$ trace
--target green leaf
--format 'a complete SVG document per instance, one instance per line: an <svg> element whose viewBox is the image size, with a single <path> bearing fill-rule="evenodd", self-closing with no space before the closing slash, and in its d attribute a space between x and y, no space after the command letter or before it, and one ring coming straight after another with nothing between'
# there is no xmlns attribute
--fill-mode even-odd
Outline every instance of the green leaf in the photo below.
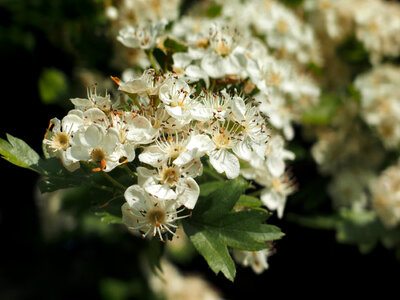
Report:
<svg viewBox="0 0 400 300"><path fill-rule="evenodd" d="M221 15L223 6L219 4L213 4L207 9L206 16L209 18L215 18Z"/></svg>
<svg viewBox="0 0 400 300"><path fill-rule="evenodd" d="M196 207L193 211L192 220L199 218L206 218L209 220L214 220L219 218L221 214L230 212L231 211L241 195L246 189L249 185L245 180L240 178L237 178L233 180L227 181L216 190L206 197L201 197L197 202Z"/></svg>
<svg viewBox="0 0 400 300"><path fill-rule="evenodd" d="M243 207L251 208L256 209L260 208L263 204L260 199L252 196L246 195L241 195L237 203L236 202L236 206Z"/></svg>
<svg viewBox="0 0 400 300"><path fill-rule="evenodd" d="M321 96L320 101L318 104L312 107L303 113L302 118L303 122L313 125L320 125L329 124L336 113L337 110L341 104L341 98L334 94L326 94Z"/></svg>
<svg viewBox="0 0 400 300"><path fill-rule="evenodd" d="M226 278L232 281L235 279L236 271L235 264L230 255L226 245L223 241L219 239L217 232L213 231L197 231L196 227L192 227L191 225L186 223L184 226L185 232L188 234L191 241L200 254L204 257L211 268L217 275L220 271L224 274Z"/></svg>
<svg viewBox="0 0 400 300"><path fill-rule="evenodd" d="M224 183L223 181L214 181L210 182L207 182L200 185L200 196L207 196L211 193L215 191L221 187Z"/></svg>
<svg viewBox="0 0 400 300"><path fill-rule="evenodd" d="M40 98L44 104L50 104L55 103L59 100L63 98L66 93L68 89L68 85L67 80L63 72L53 68L49 69L45 69L41 74L38 83Z"/></svg>
<svg viewBox="0 0 400 300"><path fill-rule="evenodd" d="M166 48L168 52L174 53L179 52L186 52L187 50L187 46L179 42L174 39L168 37L164 42L164 47Z"/></svg>
<svg viewBox="0 0 400 300"><path fill-rule="evenodd" d="M7 134L8 142L0 138L0 153L1 157L13 164L17 166L29 169L38 172L37 168L35 167L38 163L40 156L27 144L23 140L19 139Z"/></svg>
<svg viewBox="0 0 400 300"><path fill-rule="evenodd" d="M147 241L147 246L145 255L148 260L149 265L151 270L154 272L158 269L158 270L162 271L161 264L161 258L164 252L164 244L162 243L157 239L154 239L154 238Z"/></svg>
<svg viewBox="0 0 400 300"><path fill-rule="evenodd" d="M64 168L60 162L55 158L51 158L49 159L41 159L38 163L37 168L43 176L43 177L39 183L39 188L42 193L55 191L61 189L81 186L90 183L88 176L81 167L74 172L70 172Z"/></svg>
<svg viewBox="0 0 400 300"><path fill-rule="evenodd" d="M157 61L160 66L162 70L166 70L169 63L169 58L161 49L157 48L156 47L153 51L153 54L152 54Z"/></svg>
<svg viewBox="0 0 400 300"><path fill-rule="evenodd" d="M245 180L239 178L225 182L218 182L218 188L216 183L207 185L215 190L205 195L200 196L191 218L188 218L183 221L183 228L196 249L205 259L213 271L217 274L221 271L229 280L233 281L235 276L236 270L234 262L229 253L229 247L250 251L257 251L270 247L266 242L278 239L283 235L279 228L275 226L263 224L270 215L263 211L251 209L238 211L233 211L233 208L238 202L241 197L243 202L254 203L254 197L242 195L249 185Z"/></svg>
<svg viewBox="0 0 400 300"><path fill-rule="evenodd" d="M122 218L111 214L107 212L95 212L95 215L99 217L101 221L106 223L107 224L122 224Z"/></svg>

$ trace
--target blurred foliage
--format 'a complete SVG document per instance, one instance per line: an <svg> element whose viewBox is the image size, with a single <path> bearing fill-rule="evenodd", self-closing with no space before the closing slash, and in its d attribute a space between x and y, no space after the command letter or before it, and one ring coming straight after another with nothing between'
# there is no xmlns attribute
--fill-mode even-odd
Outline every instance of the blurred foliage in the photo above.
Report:
<svg viewBox="0 0 400 300"><path fill-rule="evenodd" d="M64 100L69 97L67 93L68 89L68 82L66 77L64 73L58 70L53 68L44 69L40 76L38 84L39 84L39 91L41 100L45 104L53 104Z"/></svg>

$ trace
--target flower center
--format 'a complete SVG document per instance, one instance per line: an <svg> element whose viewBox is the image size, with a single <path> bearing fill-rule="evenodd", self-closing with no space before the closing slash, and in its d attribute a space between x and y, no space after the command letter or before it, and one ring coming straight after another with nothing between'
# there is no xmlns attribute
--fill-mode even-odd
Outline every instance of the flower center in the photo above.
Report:
<svg viewBox="0 0 400 300"><path fill-rule="evenodd" d="M162 171L162 177L161 182L164 184L168 184L169 186L173 186L178 180L179 179L179 175L177 171L173 168L172 167L168 167Z"/></svg>
<svg viewBox="0 0 400 300"><path fill-rule="evenodd" d="M183 153L184 147L181 145L172 145L170 149L169 148L170 155L172 159L176 159L180 154L182 151Z"/></svg>
<svg viewBox="0 0 400 300"><path fill-rule="evenodd" d="M281 78L279 73L272 73L268 75L267 84L269 85L278 86L281 82Z"/></svg>
<svg viewBox="0 0 400 300"><path fill-rule="evenodd" d="M166 214L164 210L158 207L154 207L149 211L147 212L146 217L149 222L152 226L161 227L159 226L165 223L167 218Z"/></svg>
<svg viewBox="0 0 400 300"><path fill-rule="evenodd" d="M212 140L219 150L220 149L225 149L230 148L231 142L231 140L229 136L225 134L224 130L222 133L218 133L214 135Z"/></svg>
<svg viewBox="0 0 400 300"><path fill-rule="evenodd" d="M53 138L53 148L62 150L66 150L70 145L69 140L70 140L68 134L63 132L58 132Z"/></svg>
<svg viewBox="0 0 400 300"><path fill-rule="evenodd" d="M209 47L210 43L208 38L201 38L203 39L199 39L196 44L196 46L198 46L200 48L207 49Z"/></svg>
<svg viewBox="0 0 400 300"><path fill-rule="evenodd" d="M216 52L222 56L223 57L228 56L230 54L231 50L229 46L224 42L220 42L222 43L219 43L216 49Z"/></svg>
<svg viewBox="0 0 400 300"><path fill-rule="evenodd" d="M288 30L288 24L287 22L283 20L279 20L276 25L276 30L281 34L285 34Z"/></svg>
<svg viewBox="0 0 400 300"><path fill-rule="evenodd" d="M101 162L104 158L105 160L105 155L103 150L98 148L97 149L93 149L90 156L91 156L92 160L95 162Z"/></svg>
<svg viewBox="0 0 400 300"><path fill-rule="evenodd" d="M282 183L280 179L276 178L272 179L272 184L271 182L272 189L276 190L277 192L281 192L282 190Z"/></svg>

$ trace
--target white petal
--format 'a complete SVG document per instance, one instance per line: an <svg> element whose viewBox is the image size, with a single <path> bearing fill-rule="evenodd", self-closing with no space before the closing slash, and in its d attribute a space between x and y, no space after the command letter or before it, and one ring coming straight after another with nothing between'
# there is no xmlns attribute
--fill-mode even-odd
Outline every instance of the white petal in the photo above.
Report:
<svg viewBox="0 0 400 300"><path fill-rule="evenodd" d="M191 63L192 59L192 58L188 53L180 52L178 53L174 53L172 57L174 62L174 67L181 68L179 69L184 69Z"/></svg>
<svg viewBox="0 0 400 300"><path fill-rule="evenodd" d="M194 179L189 177L189 178L182 179L177 187L178 197L178 202L186 207L190 209L194 208L197 201L200 193L200 189L197 183Z"/></svg>
<svg viewBox="0 0 400 300"><path fill-rule="evenodd" d="M198 155L204 155L204 153L214 150L216 147L215 145L207 135L192 135L186 147L187 150L197 149L198 153Z"/></svg>
<svg viewBox="0 0 400 300"><path fill-rule="evenodd" d="M128 187L124 194L124 196L130 207L140 210L145 208L144 203L144 202L149 200L149 196L148 195L142 187L138 185L133 185L129 187Z"/></svg>
<svg viewBox="0 0 400 300"><path fill-rule="evenodd" d="M155 198L163 200L173 200L177 198L177 194L171 189L166 185L162 185L158 184L156 185L147 185L144 187L146 192L153 195Z"/></svg>
<svg viewBox="0 0 400 300"><path fill-rule="evenodd" d="M243 99L240 97L236 96L233 98L232 105L232 111L236 120L240 122L243 120L245 120L246 106Z"/></svg>
<svg viewBox="0 0 400 300"><path fill-rule="evenodd" d="M137 167L136 170L138 174L138 184L141 186L143 186L152 184L156 184L155 179L154 181L154 176L158 173L154 171L143 167Z"/></svg>
<svg viewBox="0 0 400 300"><path fill-rule="evenodd" d="M214 149L214 151L210 153L210 162L215 169L220 173L226 172L225 173L227 177L227 178L231 179L236 178L239 174L240 170L240 166L238 158L233 154L225 150L219 150L215 151Z"/></svg>
<svg viewBox="0 0 400 300"><path fill-rule="evenodd" d="M89 99L85 98L73 98L69 100L75 105L75 106L79 108L84 108L93 105L93 104Z"/></svg>
<svg viewBox="0 0 400 300"><path fill-rule="evenodd" d="M209 76L213 78L220 78L226 75L225 71L222 58L219 55L215 54L209 54L205 56L204 56L201 62L201 67L207 74Z"/></svg>
<svg viewBox="0 0 400 300"><path fill-rule="evenodd" d="M71 134L79 129L84 123L83 119L73 114L69 114L63 118L62 123L63 132L67 132L67 133Z"/></svg>
<svg viewBox="0 0 400 300"><path fill-rule="evenodd" d="M180 166L184 165L188 163L194 159L197 155L197 149L192 149L181 153L173 162L175 165Z"/></svg>
<svg viewBox="0 0 400 300"><path fill-rule="evenodd" d="M132 121L132 125L131 129L128 133L127 136L128 140L131 140L141 144L147 144L153 141L156 134L157 134L157 130L153 128L149 120L144 117L140 116L136 116Z"/></svg>
<svg viewBox="0 0 400 300"><path fill-rule="evenodd" d="M204 80L206 84L206 88L209 88L210 82L207 73L198 66L194 65L189 65L185 70L185 74L190 78L197 80L199 79L203 79Z"/></svg>
<svg viewBox="0 0 400 300"><path fill-rule="evenodd" d="M109 128L102 142L102 147L106 153L111 154L119 144L120 143L119 138L119 132L114 128Z"/></svg>
<svg viewBox="0 0 400 300"><path fill-rule="evenodd" d="M196 106L191 107L190 112L193 119L200 121L205 122L211 119L212 115L212 111L209 109L208 109L203 105L199 103L200 104L194 105Z"/></svg>
<svg viewBox="0 0 400 300"><path fill-rule="evenodd" d="M91 108L84 112L85 121L92 122L105 127L108 127L109 123L108 119L104 112L97 108Z"/></svg>
<svg viewBox="0 0 400 300"><path fill-rule="evenodd" d="M77 161L86 161L90 159L90 154L89 149L88 147L80 146L72 146L66 151L68 152L67 155L73 159Z"/></svg>
<svg viewBox="0 0 400 300"><path fill-rule="evenodd" d="M154 167L160 166L168 157L164 152L162 152L158 146L149 146L138 156L140 161L144 163L146 163Z"/></svg>
<svg viewBox="0 0 400 300"><path fill-rule="evenodd" d="M274 177L279 177L284 173L285 165L285 164L282 158L277 155L272 155L275 153L270 153L272 154L268 156L266 162L268 169Z"/></svg>
<svg viewBox="0 0 400 300"><path fill-rule="evenodd" d="M235 154L240 158L247 161L250 161L255 154L253 152L248 141L246 140L245 140L238 143L236 143L232 149Z"/></svg>

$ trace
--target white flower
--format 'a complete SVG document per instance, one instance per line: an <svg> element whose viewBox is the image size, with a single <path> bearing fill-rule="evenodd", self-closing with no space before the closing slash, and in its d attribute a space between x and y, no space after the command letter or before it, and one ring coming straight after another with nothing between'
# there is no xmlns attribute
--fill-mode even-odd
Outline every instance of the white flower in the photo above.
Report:
<svg viewBox="0 0 400 300"><path fill-rule="evenodd" d="M157 42L157 38L161 35L165 27L168 22L164 18L162 20L142 26L132 27L134 26L127 26L120 30L117 40L121 42L125 46L131 48L136 48L149 49L154 48Z"/></svg>
<svg viewBox="0 0 400 300"><path fill-rule="evenodd" d="M294 153L284 149L284 139L278 135L274 135L270 140L267 145L266 161L266 165L271 174L275 177L279 177L279 176L283 175L285 169L285 165L284 161L287 159L293 160L295 157Z"/></svg>
<svg viewBox="0 0 400 300"><path fill-rule="evenodd" d="M247 62L247 58L244 53L245 51L243 47L239 46L240 36L237 30L232 30L227 26L218 24L214 24L210 29L209 42L210 45L208 51L204 55L201 61L201 67L211 78L220 78L232 74L239 74L245 69Z"/></svg>
<svg viewBox="0 0 400 300"><path fill-rule="evenodd" d="M261 273L269 268L268 260L267 260L270 255L272 255L272 253L271 249L267 248L259 251L243 251L235 249L233 249L233 256L236 262L246 267L250 266L255 273L257 274L261 274Z"/></svg>
<svg viewBox="0 0 400 300"><path fill-rule="evenodd" d="M398 162L397 164L389 167L383 171L381 175L370 183L370 190L372 194L372 203L373 207L379 216L383 224L388 228L393 228L400 223L400 166Z"/></svg>
<svg viewBox="0 0 400 300"><path fill-rule="evenodd" d="M201 79L205 81L207 89L210 83L208 74L198 65L194 62L197 58L198 54L191 48L189 48L187 53L183 52L174 53L172 57L174 62L173 69L177 74L182 75L181 78L190 83L195 82Z"/></svg>
<svg viewBox="0 0 400 300"><path fill-rule="evenodd" d="M199 158L209 151L213 150L213 144L207 135L197 134L193 133L188 137L181 136L178 132L174 135L170 135L166 137L163 137L155 142L155 145L152 145L144 149L144 150L139 156L139 160L156 168L166 162L178 165L183 165L188 163L196 158Z"/></svg>
<svg viewBox="0 0 400 300"><path fill-rule="evenodd" d="M71 147L72 138L75 132L79 130L83 126L84 122L82 116L72 113L64 117L61 122L56 118L51 119L49 128L54 125L54 126L51 132L51 136L47 139L48 133L43 142L47 147L47 149L50 155L58 157L61 161L64 167L68 169L69 171L73 171L79 168L79 164L72 160L68 158L65 151Z"/></svg>
<svg viewBox="0 0 400 300"><path fill-rule="evenodd" d="M277 93L268 98L263 94L259 93L256 97L257 101L261 103L259 107L260 111L268 116L270 124L277 129L282 131L285 138L289 140L293 139L294 135L294 130L292 125L292 121L294 117L290 107L287 104L284 97Z"/></svg>
<svg viewBox="0 0 400 300"><path fill-rule="evenodd" d="M116 129L119 133L120 137L120 142L123 144L128 143L133 145L149 144L153 142L156 138L159 130L154 129L152 125L148 119L144 117L131 112L120 112L112 114L112 127Z"/></svg>
<svg viewBox="0 0 400 300"><path fill-rule="evenodd" d="M107 114L110 110L112 106L112 102L110 98L110 95L106 93L105 96L103 96L97 95L96 89L89 89L88 87L87 94L87 98L73 98L69 100L74 104L74 105L76 109L84 111L89 109L92 108L97 108L106 113Z"/></svg>
<svg viewBox="0 0 400 300"><path fill-rule="evenodd" d="M197 100L201 102L204 106L206 110L210 112L214 118L219 120L223 120L229 116L231 109L232 97L227 93L224 88L220 93L210 92L204 92L203 90L197 98Z"/></svg>
<svg viewBox="0 0 400 300"><path fill-rule="evenodd" d="M187 124L193 119L201 121L205 121L211 118L210 111L207 111L201 103L191 97L192 91L189 85L184 81L175 77L170 77L164 81L164 83L160 86L159 93L160 100L165 104L165 108L169 115L174 118L183 125Z"/></svg>
<svg viewBox="0 0 400 300"><path fill-rule="evenodd" d="M283 218L283 213L288 195L292 194L295 190L292 184L287 176L284 174L279 177L275 177L271 176L268 183L266 184L266 188L263 189L260 197L262 201L270 210L277 211L278 218Z"/></svg>
<svg viewBox="0 0 400 300"><path fill-rule="evenodd" d="M253 180L257 183L263 187L260 198L264 205L269 209L277 212L278 218L282 218L287 198L287 196L291 194L295 191L295 187L286 173L276 177L271 174L268 169L266 162L259 168L243 168L240 170L243 177L249 180Z"/></svg>
<svg viewBox="0 0 400 300"><path fill-rule="evenodd" d="M164 241L163 234L168 233L175 235L175 231L177 227L175 224L176 220L186 217L177 217L178 213L184 210L178 210L174 201L161 201L149 195L143 188L138 185L131 186L125 191L124 195L127 202L122 205L122 219L124 224L132 231L139 231L143 233L142 236L145 237L150 233L154 236L158 235L161 241Z"/></svg>
<svg viewBox="0 0 400 300"><path fill-rule="evenodd" d="M163 77L156 75L156 74L154 69L145 70L141 76L132 80L125 82L118 79L115 79L119 86L119 90L129 94L137 94L142 97L146 97L158 94L158 88L159 84L163 81Z"/></svg>
<svg viewBox="0 0 400 300"><path fill-rule="evenodd" d="M238 141L233 148L234 153L239 157L249 162L253 165L259 164L264 158L267 148L266 144L269 138L269 131L267 127L266 119L259 110L257 104L252 101L245 102L240 96L234 96L232 103L232 112L233 118L240 126L238 136Z"/></svg>
<svg viewBox="0 0 400 300"><path fill-rule="evenodd" d="M183 205L188 208L193 209L198 199L200 190L198 185L193 178L202 174L202 165L200 160L195 160L188 164L180 166L164 164L157 168L157 170L150 170L143 167L137 167L138 177L138 183L150 194L158 199L169 201L174 200L179 206Z"/></svg>
<svg viewBox="0 0 400 300"><path fill-rule="evenodd" d="M209 123L203 124L202 129L204 132L211 136L211 140L213 145L207 153L211 164L217 171L219 173L225 173L228 179L236 178L239 174L240 168L239 160L236 155L230 152L234 147L241 137L238 134L240 126L233 121L230 117L225 120L215 120Z"/></svg>
<svg viewBox="0 0 400 300"><path fill-rule="evenodd" d="M99 168L94 168L93 171L103 171L108 172L110 171L120 164L121 153L117 151L119 143L119 132L113 128L106 129L101 126L93 124L86 129L81 131L74 135L73 144L68 150L68 156L75 161L84 161L93 162L99 164Z"/></svg>

